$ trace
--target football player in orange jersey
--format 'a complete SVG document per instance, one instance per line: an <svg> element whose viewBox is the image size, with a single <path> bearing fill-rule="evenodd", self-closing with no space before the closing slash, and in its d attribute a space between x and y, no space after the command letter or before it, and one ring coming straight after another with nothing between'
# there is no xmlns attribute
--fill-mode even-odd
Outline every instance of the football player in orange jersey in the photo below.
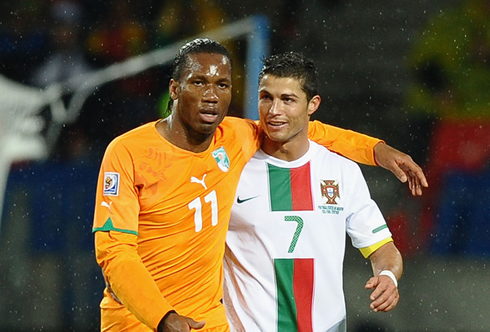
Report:
<svg viewBox="0 0 490 332"><path fill-rule="evenodd" d="M221 302L223 291L223 257L230 213L241 171L260 146L262 132L258 124L253 121L226 116L231 99L232 64L227 50L220 44L210 39L196 39L183 46L174 60L169 90L171 99L171 115L164 119L146 124L117 137L109 144L103 159L98 180L94 221L95 244L97 261L102 268L107 285L101 305L101 331L189 331L196 328L205 331L229 331L224 308ZM421 168L407 155L374 138L313 121L307 129L310 139L358 162L373 165L378 164L392 171L403 182L408 181L413 194L421 194L421 187L427 184Z"/></svg>

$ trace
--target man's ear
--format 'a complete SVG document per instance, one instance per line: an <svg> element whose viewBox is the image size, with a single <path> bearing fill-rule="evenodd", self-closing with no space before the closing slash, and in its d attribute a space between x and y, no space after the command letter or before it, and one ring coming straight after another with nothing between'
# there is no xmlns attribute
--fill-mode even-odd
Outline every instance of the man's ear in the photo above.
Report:
<svg viewBox="0 0 490 332"><path fill-rule="evenodd" d="M321 97L318 95L316 95L312 97L308 103L308 115L311 116L319 107L321 103Z"/></svg>
<svg viewBox="0 0 490 332"><path fill-rule="evenodd" d="M173 79L171 79L169 83L169 91L170 97L173 101L174 100L178 99L178 95L180 87L180 84L176 81Z"/></svg>

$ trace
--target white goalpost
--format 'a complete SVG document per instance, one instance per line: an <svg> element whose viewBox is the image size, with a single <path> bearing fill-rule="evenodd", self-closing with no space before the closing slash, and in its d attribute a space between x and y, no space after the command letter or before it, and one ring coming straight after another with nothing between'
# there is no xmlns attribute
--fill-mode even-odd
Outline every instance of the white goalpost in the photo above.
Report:
<svg viewBox="0 0 490 332"><path fill-rule="evenodd" d="M0 223L1 221L8 177L12 163L19 161L36 160L42 160L48 158L57 139L62 125L72 123L76 121L87 98L99 87L109 82L135 75L150 68L171 63L176 53L186 40L178 42L156 50L126 60L66 81L54 84L45 89L38 89L12 81L0 75L0 115L3 119L0 123ZM257 93L258 85L257 80L262 64L261 59L269 53L268 41L269 35L267 18L263 16L252 16L198 35L194 37L207 37L220 42L241 38L245 38L247 45L247 53L245 59L245 74L244 117L257 119ZM44 110L48 110L50 118L50 124L46 123L40 112ZM70 96L67 104L61 99L65 96Z"/></svg>

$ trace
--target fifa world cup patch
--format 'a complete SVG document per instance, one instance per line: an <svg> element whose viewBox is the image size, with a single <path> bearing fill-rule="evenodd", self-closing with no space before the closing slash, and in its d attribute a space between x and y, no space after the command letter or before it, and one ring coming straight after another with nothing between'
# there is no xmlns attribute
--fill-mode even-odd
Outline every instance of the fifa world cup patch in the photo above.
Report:
<svg viewBox="0 0 490 332"><path fill-rule="evenodd" d="M103 196L118 196L119 186L119 181L120 177L119 173L115 172L105 172L104 175L104 184Z"/></svg>
<svg viewBox="0 0 490 332"><path fill-rule="evenodd" d="M220 147L212 152L212 154L217 163L218 167L224 172L228 172L230 165L230 161L228 156L224 148L225 147Z"/></svg>

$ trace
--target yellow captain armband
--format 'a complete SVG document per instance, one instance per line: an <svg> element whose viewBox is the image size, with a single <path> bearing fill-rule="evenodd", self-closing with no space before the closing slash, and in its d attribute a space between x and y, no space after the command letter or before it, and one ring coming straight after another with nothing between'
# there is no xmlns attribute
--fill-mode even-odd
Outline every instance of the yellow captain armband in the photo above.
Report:
<svg viewBox="0 0 490 332"><path fill-rule="evenodd" d="M368 247L362 248L359 249L364 258L367 258L374 252L378 249L385 244L393 241L392 237L389 237Z"/></svg>

